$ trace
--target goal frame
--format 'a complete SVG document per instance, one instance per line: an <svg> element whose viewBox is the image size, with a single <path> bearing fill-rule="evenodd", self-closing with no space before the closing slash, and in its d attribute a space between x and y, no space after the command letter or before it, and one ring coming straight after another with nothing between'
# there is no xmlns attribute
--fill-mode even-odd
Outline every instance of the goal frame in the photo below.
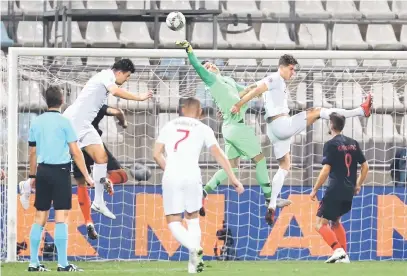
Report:
<svg viewBox="0 0 407 276"><path fill-rule="evenodd" d="M16 247L17 237L17 201L18 159L17 155L18 147L18 89L19 83L18 60L20 56L37 56L94 57L119 57L142 58L187 58L186 54L183 49L134 49L92 48L90 52L88 48L49 48L29 47L25 48L15 47L10 47L7 61L8 65L8 97L7 120L8 129L7 164L8 181L7 182L7 216L6 251L7 253L6 262L17 262L17 251ZM407 51L342 51L320 50L208 50L195 50L196 55L200 58L251 59L278 59L280 56L288 53L299 59L378 59L386 59L390 60L395 59L400 59L407 60Z"/></svg>

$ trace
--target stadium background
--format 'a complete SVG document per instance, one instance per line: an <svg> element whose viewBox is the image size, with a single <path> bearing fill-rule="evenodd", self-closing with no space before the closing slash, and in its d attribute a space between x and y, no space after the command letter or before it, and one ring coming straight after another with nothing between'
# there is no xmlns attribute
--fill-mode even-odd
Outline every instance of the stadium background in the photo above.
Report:
<svg viewBox="0 0 407 276"><path fill-rule="evenodd" d="M102 48L160 49L175 48L174 40L188 38L196 49L285 50L322 50L395 50L395 58L391 60L353 60L301 59L299 73L289 84L290 104L293 113L315 106L352 108L358 106L365 91L373 91L375 98L375 111L372 118L348 120L345 134L352 136L361 143L372 169L362 193L355 199L353 212L343 218L348 231L350 258L355 260L390 259L406 259L407 213L405 187L394 187L388 168L397 147L405 144L407 125L405 110L407 60L397 60L396 51L407 48L407 4L403 1L210 1L135 1L93 0L64 2L66 9L55 1L1 1L1 69L0 122L1 166L7 168L7 47L77 47ZM72 216L70 257L84 259L157 259L186 260L186 251L177 252L178 245L171 239L161 216L160 195L161 174L153 162L151 148L161 126L178 115L180 101L186 96L195 95L202 101L205 113L203 121L213 128L222 145L221 121L216 115L214 104L186 60L168 57L164 59L136 59L136 73L126 87L135 92L153 89L157 98L147 103L132 103L110 97L109 104L124 109L130 126L124 131L110 118L103 123L104 140L130 172L135 161L149 165L153 173L150 181L138 182L133 179L118 188L114 198L108 198L109 208L120 216L113 222L97 214L92 214L101 238L96 242L87 242L81 216L77 207ZM205 254L211 258L217 232L225 219L234 236L236 256L241 260L274 259L321 259L330 253L313 228L312 223L316 209L307 196L318 172L323 142L328 139L326 122L320 121L294 138L292 168L281 197L290 197L297 203L281 212L274 228L267 227L263 219L264 207L250 162L242 162L240 177L247 186L247 193L240 198L224 185L209 203L211 207L208 218L203 220ZM21 57L20 62L18 142L19 179L27 178L28 142L29 122L44 111L45 104L42 95L45 88L56 81L64 87L67 105L73 102L81 87L94 72L110 66L115 58L60 57L54 58ZM250 83L277 69L277 60L247 59L219 59L215 61L223 72L245 83ZM271 174L277 169L265 131L261 99L251 102L246 118L260 136ZM165 15L174 10L181 10L187 18L188 27L176 34L164 26ZM18 205L18 242L27 241L32 211L24 213ZM17 184L6 181L2 186L1 224L3 245L5 241L7 207L6 188ZM200 159L204 183L217 170L213 160L206 151ZM19 257L23 258L29 254L28 250L21 250ZM52 241L52 230L45 236ZM55 18L59 21L55 37ZM0 258L6 258L4 246Z"/></svg>

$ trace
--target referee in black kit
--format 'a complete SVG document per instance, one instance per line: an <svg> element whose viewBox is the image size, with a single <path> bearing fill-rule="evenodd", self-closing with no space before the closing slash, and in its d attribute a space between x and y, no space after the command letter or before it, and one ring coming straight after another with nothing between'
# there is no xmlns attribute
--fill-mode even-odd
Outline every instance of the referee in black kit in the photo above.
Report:
<svg viewBox="0 0 407 276"><path fill-rule="evenodd" d="M60 87L49 87L45 93L46 102L49 110L36 118L31 125L29 135L30 159L30 172L31 186L36 186L35 195L35 201L34 205L36 210L35 220L30 233L30 263L27 271L49 271L45 266L39 263L38 255L38 251L42 235L43 228L47 221L52 202L55 212L55 233L54 238L58 256L58 266L57 271L83 271L72 264L69 264L67 258L68 236L68 227L66 223L72 203L72 191L70 169L71 155L90 185L94 184L93 180L89 175L87 170L82 152L77 144L77 136L73 129L69 120L61 115L60 110L63 100L63 95Z"/></svg>
<svg viewBox="0 0 407 276"><path fill-rule="evenodd" d="M322 169L313 190L310 195L311 199L315 200L318 189L324 184L329 174L329 182L317 212L316 229L328 245L334 250L333 255L325 263L333 263L337 262L344 263L349 263L350 261L346 252L347 248L346 239L346 232L340 220L340 218L351 210L353 196L358 194L369 170L368 165L357 141L341 134L345 124L345 117L333 112L330 116L330 134L334 137L325 143L323 151ZM357 179L357 163L361 164L361 173ZM331 220L331 227L328 225Z"/></svg>

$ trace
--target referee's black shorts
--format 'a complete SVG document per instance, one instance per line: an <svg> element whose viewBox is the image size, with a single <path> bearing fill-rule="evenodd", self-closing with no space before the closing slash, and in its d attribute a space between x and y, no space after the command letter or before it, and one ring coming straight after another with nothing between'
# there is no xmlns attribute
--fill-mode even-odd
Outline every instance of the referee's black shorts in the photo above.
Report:
<svg viewBox="0 0 407 276"><path fill-rule="evenodd" d="M105 144L103 144L108 157L107 170L109 171L114 170L118 170L122 168L119 162L118 161L107 148ZM85 150L82 150L84 156L85 162L88 172L89 173L91 173L91 167L94 163L93 159L91 158ZM83 178L83 175L77 166L75 162L73 162L73 175L75 179L78 179Z"/></svg>
<svg viewBox="0 0 407 276"><path fill-rule="evenodd" d="M335 221L350 211L352 207L352 200L344 200L336 199L332 197L328 196L324 196L320 203L317 213L317 217L324 218L331 221Z"/></svg>
<svg viewBox="0 0 407 276"><path fill-rule="evenodd" d="M34 207L39 211L46 211L50 210L52 204L55 210L70 210L72 206L72 189L70 169L70 163L66 164L39 164L37 168L36 180L35 199Z"/></svg>

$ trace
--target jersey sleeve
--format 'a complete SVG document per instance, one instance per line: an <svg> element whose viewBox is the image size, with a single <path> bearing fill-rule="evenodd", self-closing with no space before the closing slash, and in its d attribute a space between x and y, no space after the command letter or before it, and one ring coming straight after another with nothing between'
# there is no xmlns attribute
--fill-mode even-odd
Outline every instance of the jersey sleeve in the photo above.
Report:
<svg viewBox="0 0 407 276"><path fill-rule="evenodd" d="M71 122L67 119L66 122L64 129L66 137L67 144L68 143L74 142L78 140L77 135L72 126Z"/></svg>
<svg viewBox="0 0 407 276"><path fill-rule="evenodd" d="M329 141L324 144L323 152L323 156L321 164L324 165L332 165L334 161L334 156L333 147L331 147L331 142L330 144Z"/></svg>
<svg viewBox="0 0 407 276"><path fill-rule="evenodd" d="M191 53L188 53L188 57L191 64L193 66L197 73L207 86L212 86L216 81L216 76L214 73L210 72L207 70L205 68L198 60L193 52L189 52Z"/></svg>
<svg viewBox="0 0 407 276"><path fill-rule="evenodd" d="M355 141L356 147L356 152L357 162L360 164L364 164L362 163L366 162L366 159L357 141Z"/></svg>
<svg viewBox="0 0 407 276"><path fill-rule="evenodd" d="M205 135L204 138L205 139L204 141L207 148L209 148L214 145L218 145L218 143L213 131L211 128L205 125L204 130L205 128L204 135Z"/></svg>
<svg viewBox="0 0 407 276"><path fill-rule="evenodd" d="M100 74L100 79L102 83L105 87L107 89L108 89L113 86L117 86L115 82L115 77L113 73L109 71L102 71Z"/></svg>
<svg viewBox="0 0 407 276"><path fill-rule="evenodd" d="M35 131L35 125L33 122L30 127L29 134L28 142L30 147L34 147L36 146Z"/></svg>
<svg viewBox="0 0 407 276"><path fill-rule="evenodd" d="M273 78L272 76L268 76L266 77L261 80L257 82L256 81L257 86L259 86L263 84L265 84L269 90L271 86L272 81L273 83Z"/></svg>

